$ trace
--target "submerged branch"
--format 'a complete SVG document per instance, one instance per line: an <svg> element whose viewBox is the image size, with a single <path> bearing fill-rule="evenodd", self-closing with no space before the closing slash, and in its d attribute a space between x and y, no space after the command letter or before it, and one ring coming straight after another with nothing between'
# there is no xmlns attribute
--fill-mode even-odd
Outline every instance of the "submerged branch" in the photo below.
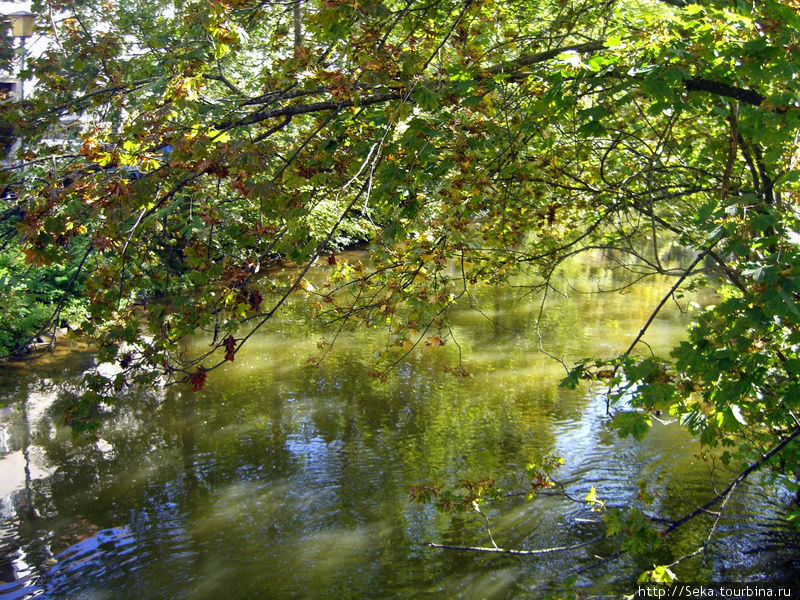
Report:
<svg viewBox="0 0 800 600"><path fill-rule="evenodd" d="M538 549L524 550L526 549L512 549L496 547L462 546L450 545L427 542L423 545L433 548L461 551L482 552L500 554L506 554L520 556L525 556L540 555L576 549L596 543L605 539L605 536L599 536L587 541L569 545Z"/></svg>

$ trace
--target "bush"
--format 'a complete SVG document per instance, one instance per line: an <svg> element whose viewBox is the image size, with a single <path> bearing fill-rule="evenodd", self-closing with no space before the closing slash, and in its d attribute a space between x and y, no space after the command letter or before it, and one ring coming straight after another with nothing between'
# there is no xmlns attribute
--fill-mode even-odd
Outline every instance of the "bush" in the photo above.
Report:
<svg viewBox="0 0 800 600"><path fill-rule="evenodd" d="M27 265L23 254L15 247L7 247L0 251L0 352L4 355L24 353L43 328L57 328L64 321L70 322L82 319L84 315L84 302L81 297L82 282L80 276L73 284L71 292L56 316L55 313L77 269L77 264L73 259L65 263L43 266Z"/></svg>

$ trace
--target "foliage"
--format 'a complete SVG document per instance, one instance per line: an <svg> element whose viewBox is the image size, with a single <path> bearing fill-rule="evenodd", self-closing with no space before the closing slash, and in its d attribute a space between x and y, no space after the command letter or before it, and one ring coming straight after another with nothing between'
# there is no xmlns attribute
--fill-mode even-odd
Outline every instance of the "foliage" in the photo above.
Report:
<svg viewBox="0 0 800 600"><path fill-rule="evenodd" d="M659 565L650 570L647 571L640 576L638 583L649 583L647 582L662 584L670 584L674 582L676 578L675 574L667 566Z"/></svg>
<svg viewBox="0 0 800 600"><path fill-rule="evenodd" d="M681 419L707 445L724 447L724 460L771 461L780 476L796 480L800 355L800 252L798 248L800 11L796 0L669 2L482 1L304 0L297 6L248 0L175 1L38 0L36 11L60 16L41 26L53 44L28 64L39 85L25 104L3 107L24 142L25 169L6 171L7 183L19 193L21 246L31 264L56 265L76 248L86 247L82 265L88 313L80 332L98 345L101 359L121 362L123 382L185 381L196 390L300 289L318 296L320 317L331 324L386 327L389 340L372 373L379 379L419 344L441 345L452 339L447 312L477 284L506 282L521 267L538 272L545 292L554 269L575 253L602 247L628 256L623 265L643 277L658 273L675 276L676 284L654 311L695 280L718 286L725 297L702 313L670 358L641 357L640 335L617 359L580 362L564 383L574 387L584 376L610 384L609 404L626 403L613 426L640 439L651 425L650 412L665 411ZM369 239L373 267L349 264L331 251L353 239ZM184 357L180 341L201 328L213 334L214 348L202 356ZM302 282L313 262L326 259L334 268L329 286L315 290ZM666 259L665 237L696 254L693 261L677 266ZM67 118L77 132L79 143L46 141ZM98 376L93 391L99 401L114 394L117 382ZM295 274L271 268L280 258L302 265ZM628 514L623 529L639 527ZM150 298L143 311L134 301Z"/></svg>
<svg viewBox="0 0 800 600"><path fill-rule="evenodd" d="M0 325L0 355L19 354L25 351L28 345L46 334L45 330L54 331L64 324L81 320L84 315L84 304L80 297L81 281L70 283L78 270L78 264L74 261L43 266L27 264L18 249L12 247L0 251ZM69 287L79 295L70 295L62 302Z"/></svg>
<svg viewBox="0 0 800 600"><path fill-rule="evenodd" d="M409 492L412 501L420 503L432 503L440 512L462 512L466 510L479 510L479 505L492 498L496 499L500 497L502 493L495 485L495 481L490 478L476 481L465 480L460 482L453 488L444 487L438 484L427 483L411 486Z"/></svg>
<svg viewBox="0 0 800 600"><path fill-rule="evenodd" d="M654 529L653 524L640 509L630 506L622 508L609 508L605 502L598 497L596 488L592 486L585 500L592 510L601 514L606 528L606 535L610 537L621 536L620 548L632 554L640 554L651 549L659 543L661 538L658 532Z"/></svg>

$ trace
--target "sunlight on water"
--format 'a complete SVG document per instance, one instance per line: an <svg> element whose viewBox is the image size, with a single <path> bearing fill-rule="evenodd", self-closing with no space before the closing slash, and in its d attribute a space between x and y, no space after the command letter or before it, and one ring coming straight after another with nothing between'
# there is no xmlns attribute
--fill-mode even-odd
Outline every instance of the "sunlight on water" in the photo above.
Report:
<svg viewBox="0 0 800 600"><path fill-rule="evenodd" d="M194 515L193 532L202 537L207 537L231 527L239 526L244 515L249 522L261 524L267 526L284 518L285 500L289 491L289 483L277 483L265 489L263 485L253 481L240 481L216 491L213 497L206 500L204 509Z"/></svg>

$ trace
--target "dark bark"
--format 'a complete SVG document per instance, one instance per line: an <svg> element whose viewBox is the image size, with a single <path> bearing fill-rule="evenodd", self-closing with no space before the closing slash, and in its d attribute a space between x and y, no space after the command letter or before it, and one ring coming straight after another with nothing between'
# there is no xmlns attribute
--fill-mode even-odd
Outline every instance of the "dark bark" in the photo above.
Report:
<svg viewBox="0 0 800 600"><path fill-rule="evenodd" d="M697 78L684 81L684 87L690 91L701 91L708 92L731 98L750 105L759 106L763 103L765 97L756 91L702 78Z"/></svg>

